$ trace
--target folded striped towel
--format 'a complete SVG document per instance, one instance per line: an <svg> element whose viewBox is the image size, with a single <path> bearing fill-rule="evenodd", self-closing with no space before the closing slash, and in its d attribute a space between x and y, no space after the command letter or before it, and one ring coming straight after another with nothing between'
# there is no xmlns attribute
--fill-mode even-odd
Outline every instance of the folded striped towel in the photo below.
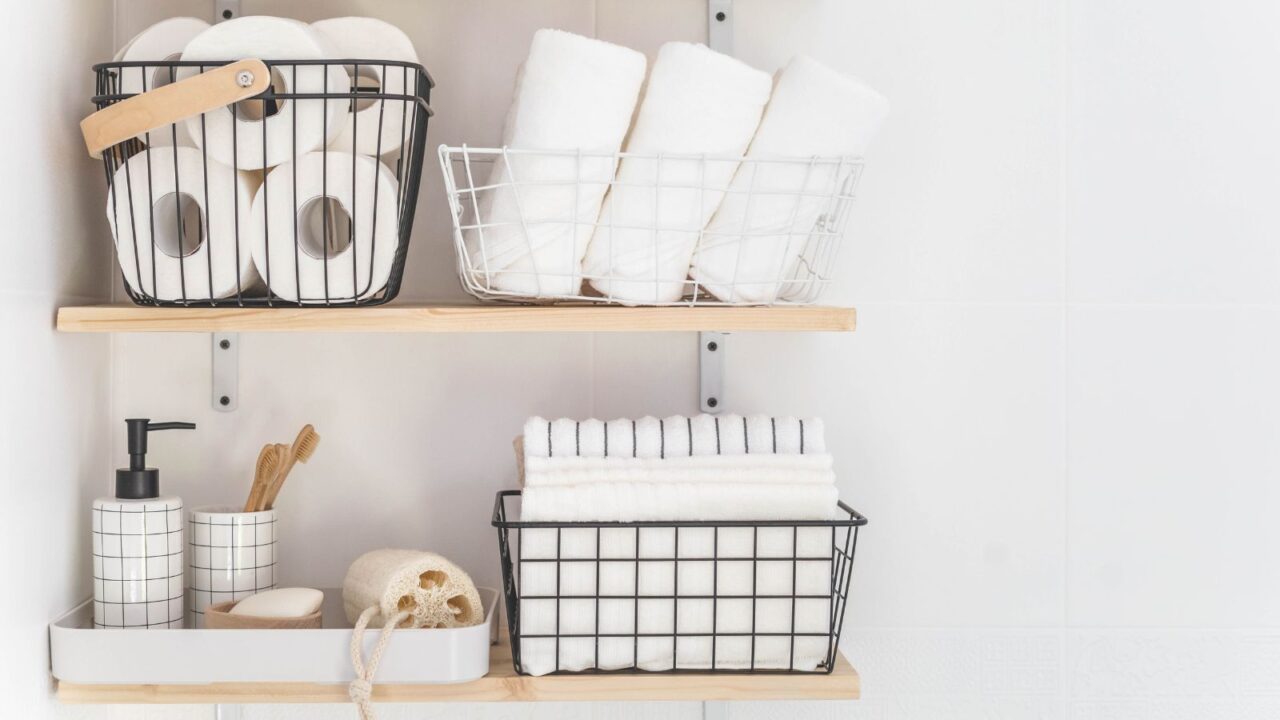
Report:
<svg viewBox="0 0 1280 720"><path fill-rule="evenodd" d="M819 419L799 419L792 417L717 415L702 414L695 416L650 417L604 421L593 419L580 421L569 419L548 420L540 417L529 418L524 429L525 457L622 457L663 459L682 456L784 454L820 454L826 452L823 422Z"/></svg>

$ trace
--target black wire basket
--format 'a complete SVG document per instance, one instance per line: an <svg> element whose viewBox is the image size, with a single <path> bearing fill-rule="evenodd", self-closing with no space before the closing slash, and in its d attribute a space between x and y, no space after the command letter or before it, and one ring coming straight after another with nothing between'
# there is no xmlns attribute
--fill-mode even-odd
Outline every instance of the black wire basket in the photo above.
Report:
<svg viewBox="0 0 1280 720"><path fill-rule="evenodd" d="M519 500L520 490L498 492L491 522L498 530L507 618L515 671L526 675L621 672L831 673L835 667L859 530L868 520L841 501L837 519L805 521L525 522L509 519L508 504Z"/></svg>
<svg viewBox="0 0 1280 720"><path fill-rule="evenodd" d="M421 178L433 80L421 64L375 59L213 62L209 61L113 62L96 65L95 114L82 124L91 155L101 153L109 192L106 210L127 295L137 305L174 307L371 306L392 301L400 289Z"/></svg>

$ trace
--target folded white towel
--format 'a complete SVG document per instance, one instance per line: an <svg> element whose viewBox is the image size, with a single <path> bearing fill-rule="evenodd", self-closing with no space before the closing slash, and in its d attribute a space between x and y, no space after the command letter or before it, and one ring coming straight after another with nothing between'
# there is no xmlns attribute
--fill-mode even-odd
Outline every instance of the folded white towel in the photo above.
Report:
<svg viewBox="0 0 1280 720"><path fill-rule="evenodd" d="M656 155L660 158L630 157L622 159L615 183L606 198L582 267L592 286L604 295L626 304L678 301L686 290L688 270L699 233L713 214L739 164L733 156L743 155L756 129L771 89L771 76L697 43L669 42L660 48L645 88L644 96L625 149L629 153ZM687 157L696 153L729 159L699 159ZM673 159L662 154L685 155Z"/></svg>
<svg viewBox="0 0 1280 720"><path fill-rule="evenodd" d="M823 453L802 455L765 455L677 456L664 459L620 457L601 458L585 457L529 457L524 460L523 483L526 488L539 487L581 485L596 483L702 483L746 485L765 484L796 484L830 485L834 483L833 463L831 455Z"/></svg>
<svg viewBox="0 0 1280 720"><path fill-rule="evenodd" d="M838 492L834 485L812 484L756 484L712 483L703 484L610 482L564 486L527 487L522 494L521 519L527 521L587 522L591 521L768 520L830 520L837 506Z"/></svg>
<svg viewBox="0 0 1280 720"><path fill-rule="evenodd" d="M721 527L676 529L671 528L531 529L521 530L519 574L521 659L524 671L536 675L562 670L637 668L656 672L673 668L716 669L781 669L814 670L827 656L831 623L832 529L809 527ZM723 636L713 641L712 633L755 633L757 637ZM672 638L675 632L694 637Z"/></svg>
<svg viewBox="0 0 1280 720"><path fill-rule="evenodd" d="M575 456L602 457L667 458L710 455L773 454L821 454L826 453L823 420L782 417L703 414L689 417L677 416L662 418L618 419L609 421L561 419L550 421L540 417L529 418L524 429L524 450L526 458Z"/></svg>
<svg viewBox="0 0 1280 720"><path fill-rule="evenodd" d="M615 173L615 154L624 140L644 76L646 62L643 54L619 46L557 30L542 29L536 33L519 77L503 143L515 150L550 151L577 150L597 155L585 157L512 153L495 162L486 186L505 185L480 192L478 227L465 231L464 242L470 265L463 268L477 284L498 291L541 297L578 294L581 288L581 262L604 195Z"/></svg>
<svg viewBox="0 0 1280 720"><path fill-rule="evenodd" d="M824 212L830 211L831 203L827 197L802 195L826 193L839 180L837 172L852 172L854 168L833 163L758 162L744 164L734 178L729 193L705 230L694 256L690 275L722 302L759 303L805 295L810 285L792 280L809 276L800 266L808 237ZM752 159L805 158L861 155L888 113L886 98L856 79L845 76L808 57L798 56L782 71L747 156Z"/></svg>

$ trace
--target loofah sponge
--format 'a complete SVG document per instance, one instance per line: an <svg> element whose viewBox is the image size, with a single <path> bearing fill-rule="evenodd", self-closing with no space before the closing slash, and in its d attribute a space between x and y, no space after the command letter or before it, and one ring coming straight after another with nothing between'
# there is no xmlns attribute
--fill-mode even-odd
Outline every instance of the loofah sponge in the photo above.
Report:
<svg viewBox="0 0 1280 720"><path fill-rule="evenodd" d="M350 566L343 584L344 611L349 622L355 623L365 609L378 606L381 614L369 624L376 627L399 611L412 614L402 627L425 628L448 628L472 626L483 622L484 610L474 584L466 573L446 558L430 552L398 549L381 549L365 553Z"/></svg>

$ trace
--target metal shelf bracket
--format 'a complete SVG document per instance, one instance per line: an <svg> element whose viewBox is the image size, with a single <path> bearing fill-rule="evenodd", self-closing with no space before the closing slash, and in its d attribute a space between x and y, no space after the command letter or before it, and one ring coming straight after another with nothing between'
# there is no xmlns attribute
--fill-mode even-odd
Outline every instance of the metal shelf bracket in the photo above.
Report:
<svg viewBox="0 0 1280 720"><path fill-rule="evenodd" d="M733 55L733 0L708 0L708 46L715 51L730 55Z"/></svg>
<svg viewBox="0 0 1280 720"><path fill-rule="evenodd" d="M700 332L698 337L699 345L699 399L701 412L714 414L723 411L725 406L723 386L724 361L727 333L713 332Z"/></svg>
<svg viewBox="0 0 1280 720"><path fill-rule="evenodd" d="M238 357L239 337L238 333L212 333L211 338L211 386L212 390L211 401L214 409L221 412L232 412L238 407Z"/></svg>

